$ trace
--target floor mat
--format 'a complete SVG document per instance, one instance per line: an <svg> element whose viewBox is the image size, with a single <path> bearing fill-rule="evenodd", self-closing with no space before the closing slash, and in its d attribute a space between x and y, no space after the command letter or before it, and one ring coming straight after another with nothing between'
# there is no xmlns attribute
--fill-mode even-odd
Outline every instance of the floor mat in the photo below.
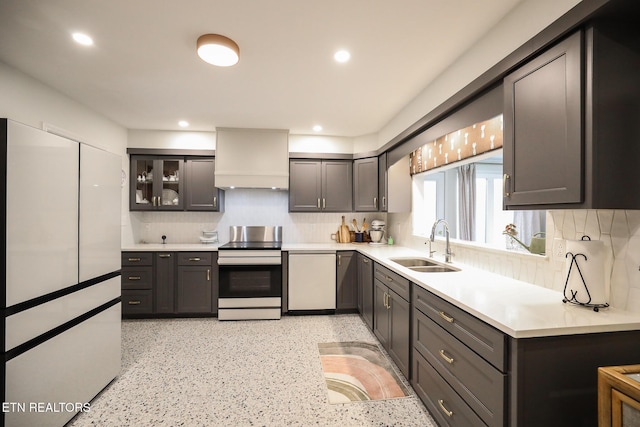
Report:
<svg viewBox="0 0 640 427"><path fill-rule="evenodd" d="M399 377L386 357L375 343L359 342L318 343L323 372L326 381L330 404L337 404L360 401L377 400L406 397L409 393L407 388Z"/></svg>

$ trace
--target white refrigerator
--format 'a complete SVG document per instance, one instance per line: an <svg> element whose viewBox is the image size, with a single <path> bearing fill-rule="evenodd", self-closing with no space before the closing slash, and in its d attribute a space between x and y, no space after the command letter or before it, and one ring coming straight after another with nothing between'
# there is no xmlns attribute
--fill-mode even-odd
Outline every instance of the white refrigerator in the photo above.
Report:
<svg viewBox="0 0 640 427"><path fill-rule="evenodd" d="M117 155L6 119L0 119L0 137L6 181L3 198L5 282L1 296L3 314L4 350L2 400L4 404L1 424L8 426L62 426L80 411L90 409L89 401L114 379L120 371L120 254L121 160Z"/></svg>

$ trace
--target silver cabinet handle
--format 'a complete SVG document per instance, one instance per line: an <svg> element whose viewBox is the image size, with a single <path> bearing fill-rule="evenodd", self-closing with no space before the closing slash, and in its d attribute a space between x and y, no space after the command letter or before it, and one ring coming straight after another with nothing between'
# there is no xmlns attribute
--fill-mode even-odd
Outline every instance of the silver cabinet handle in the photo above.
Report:
<svg viewBox="0 0 640 427"><path fill-rule="evenodd" d="M213 198L213 208L216 209L217 207L217 198L215 195Z"/></svg>
<svg viewBox="0 0 640 427"><path fill-rule="evenodd" d="M209 269L207 269L207 281L210 281L211 279L211 270Z"/></svg>
<svg viewBox="0 0 640 427"><path fill-rule="evenodd" d="M140 276L128 276L128 280L134 281L138 281L142 279L141 278Z"/></svg>
<svg viewBox="0 0 640 427"><path fill-rule="evenodd" d="M383 196L382 199L382 207L385 208L386 208L386 196Z"/></svg>
<svg viewBox="0 0 640 427"><path fill-rule="evenodd" d="M445 313L443 311L439 311L438 313L442 319L443 318L446 321L450 323L454 323L454 318L449 316Z"/></svg>
<svg viewBox="0 0 640 427"><path fill-rule="evenodd" d="M374 207L377 208L378 206L377 207L378 202L378 198L376 197L373 198Z"/></svg>
<svg viewBox="0 0 640 427"><path fill-rule="evenodd" d="M171 256L171 254L166 253L163 253L159 254L159 257L162 258L170 258Z"/></svg>
<svg viewBox="0 0 640 427"><path fill-rule="evenodd" d="M323 203L323 207L321 208L326 209L326 198L321 199L323 200L322 205Z"/></svg>
<svg viewBox="0 0 640 427"><path fill-rule="evenodd" d="M128 305L140 305L141 303L141 301L137 300L131 300L133 301L128 301Z"/></svg>
<svg viewBox="0 0 640 427"><path fill-rule="evenodd" d="M341 255L339 255L337 256L338 266L341 266Z"/></svg>
<svg viewBox="0 0 640 427"><path fill-rule="evenodd" d="M439 399L438 402L440 408L443 413L448 417L452 417L453 413L453 411L448 410L444 405L444 401L441 399Z"/></svg>
<svg viewBox="0 0 640 427"><path fill-rule="evenodd" d="M195 257L187 259L191 262L197 262L201 260L202 259L198 257Z"/></svg>
<svg viewBox="0 0 640 427"><path fill-rule="evenodd" d="M442 349L438 351L442 359L444 359L447 363L451 364L454 362L454 358L447 356L444 350Z"/></svg>
<svg viewBox="0 0 640 427"><path fill-rule="evenodd" d="M317 208L319 209L321 208L320 199L319 197L317 200Z"/></svg>
<svg viewBox="0 0 640 427"><path fill-rule="evenodd" d="M138 257L134 258L130 257L132 258L128 258L128 261L131 262L140 262L141 260L142 259Z"/></svg>
<svg viewBox="0 0 640 427"><path fill-rule="evenodd" d="M369 262L369 260L365 258L363 258L363 263L368 264Z"/></svg>
<svg viewBox="0 0 640 427"><path fill-rule="evenodd" d="M503 192L505 196L506 197L510 197L510 192L507 191L507 180L509 180L511 175L505 174L503 176Z"/></svg>

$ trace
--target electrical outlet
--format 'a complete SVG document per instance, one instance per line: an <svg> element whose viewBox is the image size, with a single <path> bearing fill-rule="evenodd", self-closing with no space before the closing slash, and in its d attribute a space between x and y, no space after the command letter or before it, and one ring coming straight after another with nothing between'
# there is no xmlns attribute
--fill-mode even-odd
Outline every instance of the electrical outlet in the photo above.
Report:
<svg viewBox="0 0 640 427"><path fill-rule="evenodd" d="M553 243L553 257L558 258L564 258L566 253L565 251L566 249L566 243L565 239L558 238L554 238Z"/></svg>

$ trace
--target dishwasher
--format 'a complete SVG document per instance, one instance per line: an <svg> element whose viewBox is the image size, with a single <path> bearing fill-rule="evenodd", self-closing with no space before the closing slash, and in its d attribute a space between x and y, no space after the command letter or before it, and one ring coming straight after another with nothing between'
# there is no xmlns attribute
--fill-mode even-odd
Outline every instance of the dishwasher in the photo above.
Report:
<svg viewBox="0 0 640 427"><path fill-rule="evenodd" d="M312 252L302 251L290 251L288 261L288 311L305 310L336 310L336 251L316 251Z"/></svg>

